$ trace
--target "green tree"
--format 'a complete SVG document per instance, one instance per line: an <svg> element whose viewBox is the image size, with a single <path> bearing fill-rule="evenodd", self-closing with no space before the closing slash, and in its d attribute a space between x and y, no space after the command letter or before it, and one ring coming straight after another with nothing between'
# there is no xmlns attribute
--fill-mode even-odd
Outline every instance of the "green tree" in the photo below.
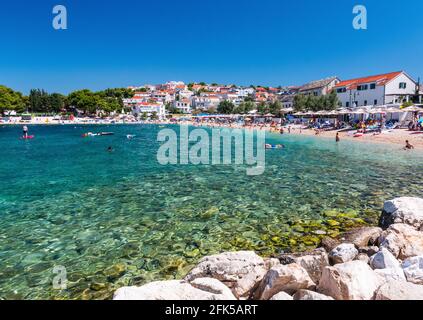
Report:
<svg viewBox="0 0 423 320"><path fill-rule="evenodd" d="M270 109L268 104L264 102L260 102L257 107L258 114L259 113L263 115L270 112Z"/></svg>
<svg viewBox="0 0 423 320"><path fill-rule="evenodd" d="M335 90L333 90L326 96L326 107L325 105L326 110L334 110L338 108L340 102L336 93Z"/></svg>
<svg viewBox="0 0 423 320"><path fill-rule="evenodd" d="M158 118L157 112L153 112L150 117L152 120L157 120Z"/></svg>
<svg viewBox="0 0 423 320"><path fill-rule="evenodd" d="M282 103L278 100L276 100L271 103L270 102L269 109L270 113L274 115L279 115L281 111L282 107Z"/></svg>
<svg viewBox="0 0 423 320"><path fill-rule="evenodd" d="M235 106L231 101L225 100L221 102L220 102L217 108L217 111L222 114L230 114L234 112Z"/></svg>
<svg viewBox="0 0 423 320"><path fill-rule="evenodd" d="M49 96L49 104L51 108L51 112L52 111L57 113L62 111L66 106L66 96L63 95L59 93L54 93Z"/></svg>
<svg viewBox="0 0 423 320"><path fill-rule="evenodd" d="M24 111L26 106L25 104L25 100L23 96L20 92L15 91L5 86L0 85L0 114L4 114L5 111L12 111L20 112Z"/></svg>
<svg viewBox="0 0 423 320"><path fill-rule="evenodd" d="M294 96L293 107L294 105L294 110L298 112L299 111L305 111L306 109L306 96L302 95L304 94L299 94Z"/></svg>

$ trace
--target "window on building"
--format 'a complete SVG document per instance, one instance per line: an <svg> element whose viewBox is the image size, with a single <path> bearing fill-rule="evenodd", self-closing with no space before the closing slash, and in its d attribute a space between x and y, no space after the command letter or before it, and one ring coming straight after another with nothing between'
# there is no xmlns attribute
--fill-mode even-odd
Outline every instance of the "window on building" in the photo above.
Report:
<svg viewBox="0 0 423 320"><path fill-rule="evenodd" d="M337 89L337 93L345 93L346 92L346 88L345 87L343 88L339 88Z"/></svg>
<svg viewBox="0 0 423 320"><path fill-rule="evenodd" d="M399 82L399 88L402 89L406 89L407 84L405 82L401 82L400 84Z"/></svg>
<svg viewBox="0 0 423 320"><path fill-rule="evenodd" d="M367 106L367 100L364 100L364 106Z"/></svg>
<svg viewBox="0 0 423 320"><path fill-rule="evenodd" d="M378 100L376 98L374 101L374 105L376 106L378 104Z"/></svg>
<svg viewBox="0 0 423 320"><path fill-rule="evenodd" d="M364 91L368 89L368 85L359 85L357 88L358 91Z"/></svg>
<svg viewBox="0 0 423 320"><path fill-rule="evenodd" d="M346 102L346 108L349 108L350 104L349 102Z"/></svg>
<svg viewBox="0 0 423 320"><path fill-rule="evenodd" d="M377 84L373 83L371 84L370 85L370 89L372 90L376 89L376 85Z"/></svg>

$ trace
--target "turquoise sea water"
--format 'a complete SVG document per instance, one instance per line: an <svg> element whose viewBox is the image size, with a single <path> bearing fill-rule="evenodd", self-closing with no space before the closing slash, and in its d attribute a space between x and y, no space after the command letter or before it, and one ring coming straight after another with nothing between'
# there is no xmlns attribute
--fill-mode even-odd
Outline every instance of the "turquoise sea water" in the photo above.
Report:
<svg viewBox="0 0 423 320"><path fill-rule="evenodd" d="M62 298L83 299L109 298L114 289L124 285L136 285L149 281L182 277L202 256L227 250L252 249L266 256L290 249L302 250L315 246L323 235L337 236L338 232L357 224L375 223L384 200L398 196L423 196L423 154L416 152L405 152L394 146L341 141L338 145L330 139L310 137L267 134L267 143L285 143L285 150L270 150L266 152L266 171L260 176L247 176L243 166L227 165L159 165L155 157L160 144L156 140L159 127L151 125L87 126L30 126L30 133L35 135L35 140L21 141L21 126L0 126L0 297L8 299L58 299ZM57 290L52 287L55 266L65 266L69 285L66 290ZM82 138L81 134L87 132L112 131L114 136ZM136 138L128 140L126 134L137 134ZM113 146L114 152L106 152L109 146Z"/></svg>

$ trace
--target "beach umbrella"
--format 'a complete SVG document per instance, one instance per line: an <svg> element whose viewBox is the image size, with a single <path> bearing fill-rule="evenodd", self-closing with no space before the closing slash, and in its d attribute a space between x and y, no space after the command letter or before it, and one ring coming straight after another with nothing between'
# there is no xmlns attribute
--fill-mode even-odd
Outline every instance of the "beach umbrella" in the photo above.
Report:
<svg viewBox="0 0 423 320"><path fill-rule="evenodd" d="M392 113L405 112L401 109L393 107L390 107L386 109L386 112L388 113Z"/></svg>
<svg viewBox="0 0 423 320"><path fill-rule="evenodd" d="M292 108L283 108L285 109L281 109L281 113L289 113L295 110Z"/></svg>
<svg viewBox="0 0 423 320"><path fill-rule="evenodd" d="M315 113L318 115L327 115L328 113L328 111L324 110L322 110Z"/></svg>
<svg viewBox="0 0 423 320"><path fill-rule="evenodd" d="M340 114L351 114L352 112L352 110L346 108L342 108L337 111L339 115Z"/></svg>
<svg viewBox="0 0 423 320"><path fill-rule="evenodd" d="M329 112L328 115L333 115L331 116L335 115L339 115L341 113L337 112L339 111L333 110Z"/></svg>
<svg viewBox="0 0 423 320"><path fill-rule="evenodd" d="M408 107L401 109L403 112L423 112L423 109L419 107L415 106L409 106L411 107Z"/></svg>

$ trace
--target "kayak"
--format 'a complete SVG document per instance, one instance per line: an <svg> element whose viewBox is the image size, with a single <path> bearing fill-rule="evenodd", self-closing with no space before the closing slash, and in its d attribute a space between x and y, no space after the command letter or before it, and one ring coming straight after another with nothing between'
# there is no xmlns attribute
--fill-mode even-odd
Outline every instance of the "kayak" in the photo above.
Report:
<svg viewBox="0 0 423 320"><path fill-rule="evenodd" d="M24 137L26 136L22 136L21 139L27 140L32 139L36 136L32 135L27 135L29 136Z"/></svg>
<svg viewBox="0 0 423 320"><path fill-rule="evenodd" d="M114 135L114 133L112 132L102 132L97 134L100 136L105 136Z"/></svg>

